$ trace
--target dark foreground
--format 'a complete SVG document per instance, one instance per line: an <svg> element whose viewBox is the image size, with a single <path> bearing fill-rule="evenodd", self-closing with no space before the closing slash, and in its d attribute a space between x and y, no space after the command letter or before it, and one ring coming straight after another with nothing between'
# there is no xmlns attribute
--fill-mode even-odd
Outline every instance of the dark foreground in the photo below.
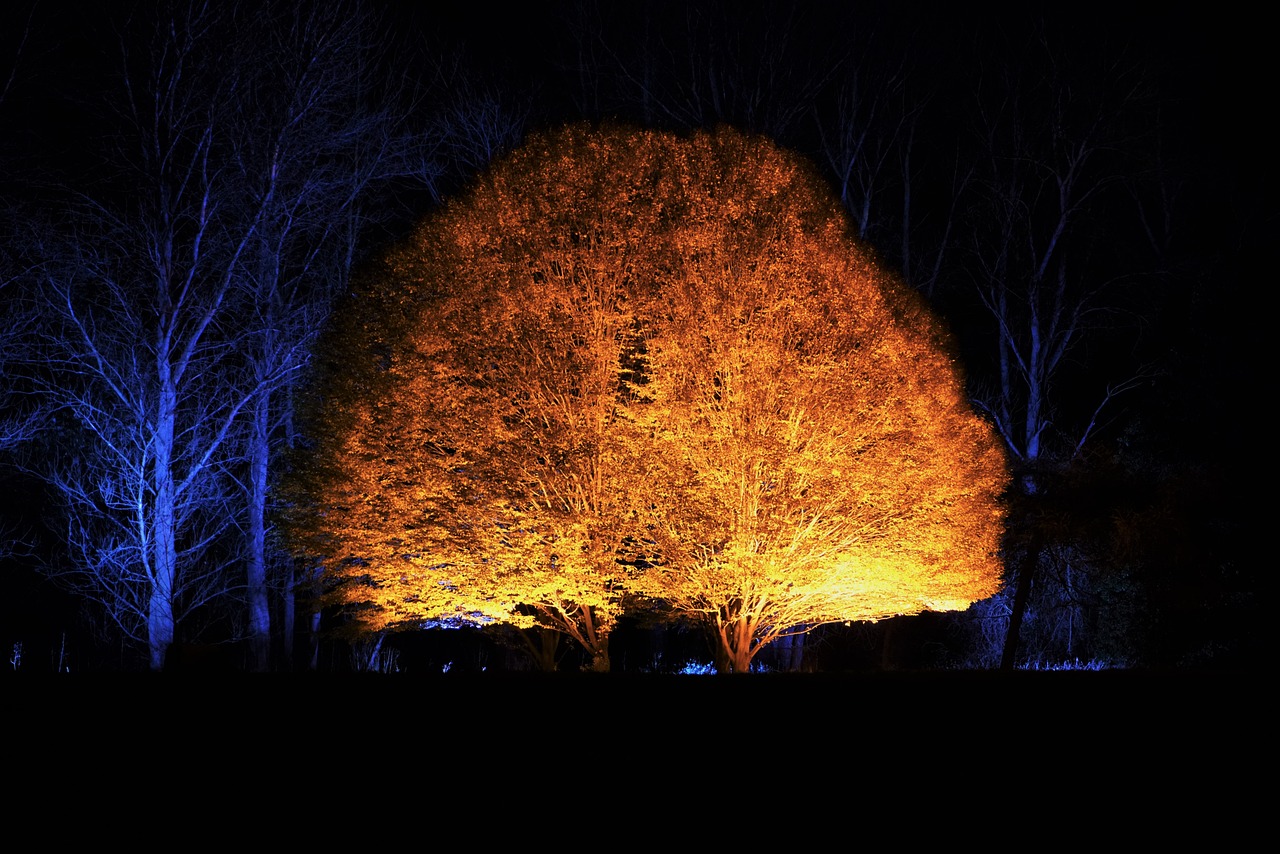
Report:
<svg viewBox="0 0 1280 854"><path fill-rule="evenodd" d="M624 675L508 673L446 674L248 675L244 674L8 675L0 678L0 693L10 728L90 741L99 735L154 737L166 730L182 743L267 735L334 742L368 733L397 733L446 751L472 739L518 743L555 739L696 744L732 738L778 739L838 752L852 744L892 737L949 750L968 742L1029 738L1040 744L1095 740L1170 748L1212 745L1217 749L1244 749L1270 725L1274 703L1260 677L1236 672L1118 671L950 671L886 672L866 674Z"/></svg>
<svg viewBox="0 0 1280 854"><path fill-rule="evenodd" d="M1269 811L1272 701L1258 677L1237 673L1051 672L989 673L968 671L859 674L752 674L743 676L535 674L280 676L0 676L7 743L5 777L11 789L39 803L55 792L61 808L86 803L128 811L158 801L200 804L202 833L219 831L215 815L244 816L287 798L325 827L384 813L448 825L476 809L496 824L470 830L513 832L547 817L584 816L625 836L662 833L694 813L706 817L734 808L755 828L771 822L838 825L881 820L884 808L909 813L908 832L960 822L990 829L1007 818L1045 816L1054 833L1075 831L1085 844L1100 821L1113 841L1117 821L1147 842L1211 837L1216 850L1242 850Z"/></svg>

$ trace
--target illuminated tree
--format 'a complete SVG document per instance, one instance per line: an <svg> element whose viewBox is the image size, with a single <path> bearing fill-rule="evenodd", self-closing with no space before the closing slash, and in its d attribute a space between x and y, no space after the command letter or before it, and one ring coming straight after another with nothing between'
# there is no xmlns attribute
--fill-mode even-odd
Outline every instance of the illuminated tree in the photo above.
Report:
<svg viewBox="0 0 1280 854"><path fill-rule="evenodd" d="M581 644L597 669L607 669L607 637L621 606L619 542L633 518L634 474L646 447L628 409L634 393L628 382L639 322L633 311L646 249L634 236L654 233L657 208L637 198L660 157L637 140L610 150L611 140L567 140L533 142L507 160L472 193L429 222L370 277L369 310L353 309L326 352L340 355L339 367L323 385L327 398L353 410L341 420L324 418L318 455L334 467L318 484L343 494L340 517L322 531L342 547L328 552L334 577L373 583L340 586L339 600L369 603L360 622L372 630L458 615L559 631Z"/></svg>
<svg viewBox="0 0 1280 854"><path fill-rule="evenodd" d="M725 130L692 136L573 127L528 143L377 267L333 340L313 463L300 489L291 528L300 546L327 556L339 594L372 628L429 623L452 615L553 628L576 637L603 667L607 629L631 597L661 602L715 629L723 667L742 672L765 643L822 624L962 607L997 590L1005 460L994 432L965 406L960 378L937 323L852 237L837 202L799 161L767 142Z"/></svg>
<svg viewBox="0 0 1280 854"><path fill-rule="evenodd" d="M838 204L804 166L765 142L724 134L698 137L674 156L671 242L677 266L661 290L661 305L648 315L647 356L654 402L645 411L662 448L652 458L674 468L664 480L679 486L652 507L662 560L632 581L632 588L709 621L720 644L721 664L739 672L771 640L827 622L872 620L929 610L956 610L996 592L1000 570L996 555L1002 515L997 499L1005 484L1004 459L993 430L970 411L944 335L922 304L881 269L856 240Z"/></svg>

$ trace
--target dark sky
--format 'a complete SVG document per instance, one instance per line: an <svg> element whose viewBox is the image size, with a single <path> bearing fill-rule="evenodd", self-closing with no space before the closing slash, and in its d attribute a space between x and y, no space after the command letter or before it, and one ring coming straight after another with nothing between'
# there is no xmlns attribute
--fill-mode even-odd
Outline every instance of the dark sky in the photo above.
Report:
<svg viewBox="0 0 1280 854"><path fill-rule="evenodd" d="M1263 156L1262 113L1257 109L1269 76L1263 66L1262 27L1240 16L1204 14L1203 8L1189 3L1164 4L1154 13L1144 4L1113 3L1031 4L916 2L815 2L795 3L797 38L787 47L798 61L814 53L802 40L809 37L822 53L874 31L874 41L889 57L900 49L920 67L931 68L938 86L971 80L975 62L992 59L1002 38L1015 42L1030 34L1032 21L1045 21L1063 44L1075 44L1083 53L1096 52L1100 67L1106 57L1128 57L1148 64L1184 112L1177 120L1205 155L1202 173L1241 184L1239 193L1246 196L1262 181L1241 180L1258 168L1272 169ZM640 23L647 15L654 32L662 30L661 20L683 21L688 9L712 9L724 4L670 2L597 4L556 0L497 9L478 3L383 4L407 59L401 73L411 76L421 61L408 53L413 45L428 44L436 55L461 51L468 63L509 84L535 86L546 116L571 119L572 101L565 88L576 78L576 34L582 8L598 8L593 15L610 39L642 38ZM84 3L53 0L20 0L0 10L0 75L6 76L28 20L31 28L1 115L9 147L25 148L21 136L36 124L48 129L32 144L47 155L50 146L75 145L75 139L58 139L59 131L71 132L68 102L86 96L114 66L113 24L132 3ZM793 4L751 1L727 4L742 21L784 20L781 13Z"/></svg>
<svg viewBox="0 0 1280 854"><path fill-rule="evenodd" d="M839 47L843 41L861 42L870 31L886 57L899 51L930 72L937 86L970 85L976 63L995 59L1002 38L1015 44L1031 32L1031 21L1045 20L1063 44L1074 44L1083 54L1096 53L1100 69L1105 57L1126 57L1147 64L1180 114L1171 117L1208 192L1224 193L1212 201L1237 207L1227 215L1206 214L1206 226L1234 231L1266 219L1274 167L1265 150L1263 101L1270 75L1264 68L1263 28L1241 15L1206 14L1203 6L1187 3L1162 4L1155 13L1143 3L1030 4L915 2L817 2L798 3L797 39L787 47L798 61ZM609 41L642 37L640 21L661 32L661 20L683 21L687 10L716 7L705 3L590 4L559 0L497 8L479 3L384 4L406 61L400 72L408 77L421 72L420 44L437 56L461 51L471 67L482 69L503 85L537 90L540 115L548 122L575 116L569 89L576 82L576 33L582 7L624 11L598 17ZM27 20L31 30L0 115L5 150L21 158L35 154L48 163L53 152L71 153L93 129L76 100L86 99L114 68L113 24L131 4L20 0L0 10L0 76L7 76ZM743 20L777 19L788 3L749 2L729 4Z"/></svg>

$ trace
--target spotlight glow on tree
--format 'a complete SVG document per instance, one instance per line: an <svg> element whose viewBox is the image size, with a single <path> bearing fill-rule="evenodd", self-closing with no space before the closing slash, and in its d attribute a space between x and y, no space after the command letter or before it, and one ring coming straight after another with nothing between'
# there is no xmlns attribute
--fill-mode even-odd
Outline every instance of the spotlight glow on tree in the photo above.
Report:
<svg viewBox="0 0 1280 854"><path fill-rule="evenodd" d="M369 628L418 625L450 617L542 626L574 636L604 669L609 629L630 601L656 600L715 629L720 667L742 672L769 641L834 621L865 621L929 610L961 609L997 591L1006 466L1002 446L988 424L970 411L944 334L926 308L855 240L839 204L803 162L770 143L725 129L684 138L655 132L575 126L532 140L424 225L367 278L358 300L331 335L312 460L294 483L290 530L301 551L325 555L342 601L356 606Z"/></svg>

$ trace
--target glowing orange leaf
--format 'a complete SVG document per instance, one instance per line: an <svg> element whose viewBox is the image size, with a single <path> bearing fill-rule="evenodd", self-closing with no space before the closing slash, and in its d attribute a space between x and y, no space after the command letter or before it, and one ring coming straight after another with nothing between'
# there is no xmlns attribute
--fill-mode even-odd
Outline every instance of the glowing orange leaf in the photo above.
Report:
<svg viewBox="0 0 1280 854"><path fill-rule="evenodd" d="M578 126L533 139L438 214L372 272L328 351L343 363L326 376L331 409L316 422L317 458L299 480L300 509L291 529L298 544L328 556L331 575L372 628L413 625L449 617L550 627L575 637L605 668L608 631L624 608L652 601L704 620L717 631L723 664L738 671L770 640L821 624L962 608L997 591L1006 466L1000 441L969 407L944 333L926 307L853 239L839 205L804 163L768 142L726 130L692 136Z"/></svg>

